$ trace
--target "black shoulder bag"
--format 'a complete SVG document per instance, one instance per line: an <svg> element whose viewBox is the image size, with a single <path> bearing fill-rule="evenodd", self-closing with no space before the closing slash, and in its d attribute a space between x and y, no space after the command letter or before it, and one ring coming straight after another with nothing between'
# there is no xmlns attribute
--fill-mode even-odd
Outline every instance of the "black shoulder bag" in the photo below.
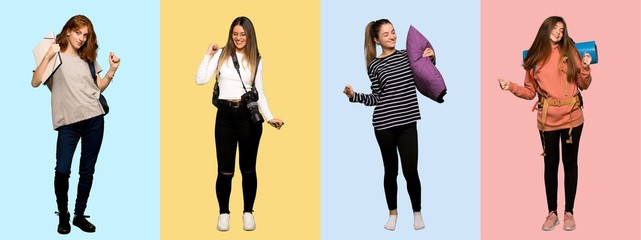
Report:
<svg viewBox="0 0 641 240"><path fill-rule="evenodd" d="M109 107L107 103L106 99L102 93L100 93L99 101L105 113L103 114L106 115L109 113ZM92 62L88 62L88 63L92 77L97 86L97 78L94 63Z"/></svg>

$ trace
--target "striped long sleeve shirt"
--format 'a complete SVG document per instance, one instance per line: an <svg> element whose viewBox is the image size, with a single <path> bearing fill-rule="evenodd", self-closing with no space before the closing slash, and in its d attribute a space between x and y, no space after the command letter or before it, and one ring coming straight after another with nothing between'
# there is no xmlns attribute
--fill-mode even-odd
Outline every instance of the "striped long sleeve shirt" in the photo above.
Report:
<svg viewBox="0 0 641 240"><path fill-rule="evenodd" d="M415 84L408 58L406 50L398 50L385 58L375 58L368 66L368 74L371 81L371 88L372 92L370 94L362 93L356 93L350 101L362 103L367 106L375 106L373 114L373 125L375 130L382 130L415 122L421 118L418 103Z"/></svg>

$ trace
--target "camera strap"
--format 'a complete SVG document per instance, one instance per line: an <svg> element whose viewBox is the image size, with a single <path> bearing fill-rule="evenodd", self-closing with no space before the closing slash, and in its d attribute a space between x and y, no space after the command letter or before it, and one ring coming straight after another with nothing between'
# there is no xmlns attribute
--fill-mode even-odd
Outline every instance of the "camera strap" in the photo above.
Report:
<svg viewBox="0 0 641 240"><path fill-rule="evenodd" d="M247 93L247 91L241 76L239 69L240 69L240 65L235 51L233 51L231 55L233 62L235 68L238 74L241 81L242 86L246 93ZM252 89L256 88L255 87L255 80L258 68L259 62L260 64L261 56L259 55L258 54L257 63L255 67L252 82Z"/></svg>

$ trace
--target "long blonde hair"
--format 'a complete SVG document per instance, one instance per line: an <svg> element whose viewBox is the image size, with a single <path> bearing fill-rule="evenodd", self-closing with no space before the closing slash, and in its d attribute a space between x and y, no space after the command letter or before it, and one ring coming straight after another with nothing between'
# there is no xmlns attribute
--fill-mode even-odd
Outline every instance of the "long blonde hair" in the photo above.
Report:
<svg viewBox="0 0 641 240"><path fill-rule="evenodd" d="M230 26L229 31L228 40L225 46L222 50L220 60L218 63L214 76L218 75L222 65L237 49L233 41L233 28L239 24L244 30L247 38L246 42L246 46L244 48L244 55L243 62L247 62L250 70L251 68L251 79L254 79L254 73L253 69L259 64L258 59L259 54L260 54L258 49L256 35L254 27L250 19L244 16L240 16L235 19Z"/></svg>
<svg viewBox="0 0 641 240"><path fill-rule="evenodd" d="M366 67L373 61L376 56L376 44L375 40L378 36L381 26L385 24L392 24L388 19L378 19L380 20L373 21L367 24L365 31L364 49L365 51Z"/></svg>

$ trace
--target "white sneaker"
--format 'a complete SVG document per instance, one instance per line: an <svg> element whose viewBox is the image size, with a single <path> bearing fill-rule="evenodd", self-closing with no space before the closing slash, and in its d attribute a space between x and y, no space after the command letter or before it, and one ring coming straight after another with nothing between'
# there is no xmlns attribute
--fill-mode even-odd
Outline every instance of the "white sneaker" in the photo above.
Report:
<svg viewBox="0 0 641 240"><path fill-rule="evenodd" d="M245 212L243 215L243 229L246 231L251 231L255 230L256 226L253 214L248 212Z"/></svg>
<svg viewBox="0 0 641 240"><path fill-rule="evenodd" d="M229 223L230 215L227 213L223 213L225 214L220 214L218 218L217 229L220 231L228 231L230 227Z"/></svg>
<svg viewBox="0 0 641 240"><path fill-rule="evenodd" d="M384 227L386 230L393 231L395 230L397 219L397 215L389 215L389 218L387 222Z"/></svg>
<svg viewBox="0 0 641 240"><path fill-rule="evenodd" d="M416 230L420 230L425 228L425 225L422 216L420 212L414 212L414 229Z"/></svg>

